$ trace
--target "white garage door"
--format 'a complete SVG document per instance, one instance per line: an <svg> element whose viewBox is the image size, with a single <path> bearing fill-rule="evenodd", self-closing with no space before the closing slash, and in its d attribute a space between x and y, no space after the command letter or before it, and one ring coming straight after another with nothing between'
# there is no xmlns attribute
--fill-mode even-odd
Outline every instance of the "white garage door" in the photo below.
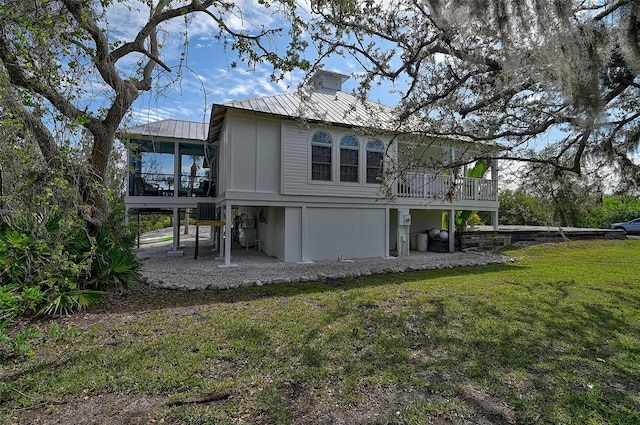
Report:
<svg viewBox="0 0 640 425"><path fill-rule="evenodd" d="M307 252L310 259L315 260L324 260L342 258L355 258L385 256L385 209L353 209L331 208L307 208Z"/></svg>

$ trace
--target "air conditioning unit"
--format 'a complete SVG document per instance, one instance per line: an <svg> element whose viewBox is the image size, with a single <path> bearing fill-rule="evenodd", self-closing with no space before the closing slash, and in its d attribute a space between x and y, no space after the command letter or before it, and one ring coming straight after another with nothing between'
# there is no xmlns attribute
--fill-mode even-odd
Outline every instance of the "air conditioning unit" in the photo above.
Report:
<svg viewBox="0 0 640 425"><path fill-rule="evenodd" d="M196 210L196 220L220 220L220 209L216 208L216 203L197 203Z"/></svg>

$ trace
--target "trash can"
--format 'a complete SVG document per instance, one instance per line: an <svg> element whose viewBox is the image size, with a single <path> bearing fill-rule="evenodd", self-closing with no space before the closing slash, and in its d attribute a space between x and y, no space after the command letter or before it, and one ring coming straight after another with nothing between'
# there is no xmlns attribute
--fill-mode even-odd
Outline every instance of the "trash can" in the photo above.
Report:
<svg viewBox="0 0 640 425"><path fill-rule="evenodd" d="M416 245L416 249L419 251L423 252L427 251L428 245L428 234L424 233L419 233L421 234L417 234Z"/></svg>

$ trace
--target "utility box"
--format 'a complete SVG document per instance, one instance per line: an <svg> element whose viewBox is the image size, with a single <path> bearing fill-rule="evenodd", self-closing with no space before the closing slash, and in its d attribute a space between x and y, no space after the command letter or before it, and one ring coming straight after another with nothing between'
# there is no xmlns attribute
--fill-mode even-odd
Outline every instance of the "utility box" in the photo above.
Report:
<svg viewBox="0 0 640 425"><path fill-rule="evenodd" d="M403 226L407 226L411 225L411 215L407 213L400 212L398 215L398 225Z"/></svg>

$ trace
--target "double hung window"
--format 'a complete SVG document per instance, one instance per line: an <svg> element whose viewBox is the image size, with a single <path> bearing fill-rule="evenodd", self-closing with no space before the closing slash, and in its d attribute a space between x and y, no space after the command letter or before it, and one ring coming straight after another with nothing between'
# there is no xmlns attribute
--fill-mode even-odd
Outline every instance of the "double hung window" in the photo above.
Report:
<svg viewBox="0 0 640 425"><path fill-rule="evenodd" d="M367 143L366 150L366 183L379 183L382 175L383 167L383 155L384 145L377 139L372 139Z"/></svg>
<svg viewBox="0 0 640 425"><path fill-rule="evenodd" d="M325 181L332 181L332 176L331 170L332 166L332 141L330 136L324 132L318 132L313 135L311 146L311 176L312 180Z"/></svg>
<svg viewBox="0 0 640 425"><path fill-rule="evenodd" d="M346 136L342 138L340 145L340 182L358 182L359 180L358 176L359 162L359 144L357 139L352 136Z"/></svg>

